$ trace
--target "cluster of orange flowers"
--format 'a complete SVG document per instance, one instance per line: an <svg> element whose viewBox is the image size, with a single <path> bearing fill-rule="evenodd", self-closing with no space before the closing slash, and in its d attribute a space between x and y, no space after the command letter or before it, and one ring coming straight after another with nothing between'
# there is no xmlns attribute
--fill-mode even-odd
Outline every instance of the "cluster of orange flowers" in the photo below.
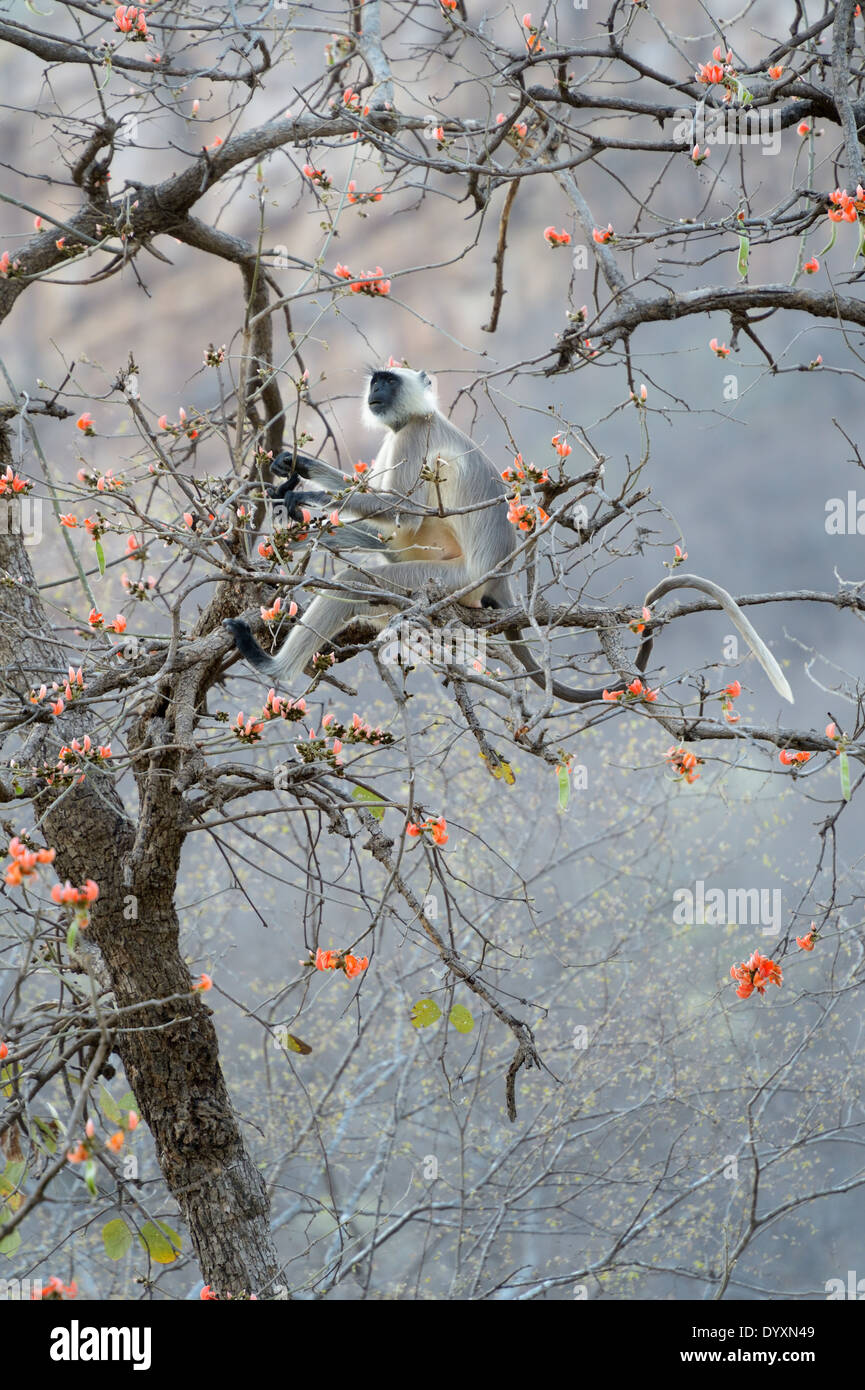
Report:
<svg viewBox="0 0 865 1390"><path fill-rule="evenodd" d="M336 717L331 713L324 715L321 722L322 727L338 738L350 743L368 743L372 746L386 746L394 742L394 736L383 731L380 726L373 727L354 711L350 727L334 721Z"/></svg>
<svg viewBox="0 0 865 1390"><path fill-rule="evenodd" d="M232 727L232 732L241 743L252 744L259 741L264 726L262 721L255 721L253 717L247 719L243 711L239 711L236 717L235 723Z"/></svg>
<svg viewBox="0 0 865 1390"><path fill-rule="evenodd" d="M732 94L732 87L726 83L726 79L736 75L732 63L733 56L731 51L724 52L719 45L713 49L713 59L711 63L700 64L694 75L697 81L705 85L726 84L726 89L723 100L730 101Z"/></svg>
<svg viewBox="0 0 865 1390"><path fill-rule="evenodd" d="M149 593L157 586L156 576L149 576L145 579L133 580L124 572L121 576L121 584L130 596L143 601L149 597Z"/></svg>
<svg viewBox="0 0 865 1390"><path fill-rule="evenodd" d="M359 958L344 950L336 951L317 948L315 956L301 963L306 966L322 971L329 970L342 970L348 978L353 978L360 974L368 968L369 960L367 956Z"/></svg>
<svg viewBox="0 0 865 1390"><path fill-rule="evenodd" d="M143 9L132 6L118 5L114 13L114 24L116 29L123 33L130 34L133 39L139 41L146 40L149 36L145 17Z"/></svg>
<svg viewBox="0 0 865 1390"><path fill-rule="evenodd" d="M639 620L636 619L629 622L629 629L637 635L642 634L646 626L651 620L651 613L648 607L644 605L641 610L641 616Z"/></svg>
<svg viewBox="0 0 865 1390"><path fill-rule="evenodd" d="M521 484L527 482L534 485L540 485L549 481L549 474L547 470L539 470L532 464L526 465L521 454L516 454L513 468L503 470L501 476L505 483L515 487L514 495L508 498L508 521L524 532L530 532L549 521L549 516L542 506L531 507L521 501ZM557 435L552 438L554 446L563 438ZM566 452L570 452L570 447L565 445Z"/></svg>
<svg viewBox="0 0 865 1390"><path fill-rule="evenodd" d="M117 614L111 623L105 625L103 613L91 607L87 622L90 628L97 630L103 630L113 632L119 635L126 631L127 619L121 614Z"/></svg>
<svg viewBox="0 0 865 1390"><path fill-rule="evenodd" d="M377 187L374 191L357 193L356 184L353 180L348 183L347 200L352 205L378 202L382 200L383 192L382 187Z"/></svg>
<svg viewBox="0 0 865 1390"><path fill-rule="evenodd" d="M52 682L53 701L50 707L53 714L58 715L62 713L65 707L64 699L69 702L76 695L85 688L82 668L75 669L69 666L62 697L55 693L62 688L58 682ZM44 683L38 690L31 690L28 698L30 703L36 704L41 702L48 694L47 687Z"/></svg>
<svg viewBox="0 0 865 1390"><path fill-rule="evenodd" d="M737 995L742 998L747 998L755 991L764 996L766 987L770 982L780 987L782 983L782 971L779 965L755 950L748 961L732 966L730 972L731 978L738 983Z"/></svg>
<svg viewBox="0 0 865 1390"><path fill-rule="evenodd" d="M391 281L383 278L383 269L379 266L373 271L361 271L360 278L355 279L349 268L341 264L337 264L334 271L335 275L340 278L351 281L349 288L352 293L365 294L372 297L386 296L390 293Z"/></svg>
<svg viewBox="0 0 865 1390"><path fill-rule="evenodd" d="M77 1295L78 1289L77 1283L73 1280L67 1286L56 1276L51 1276L45 1285L44 1283L39 1291L34 1290L31 1294L31 1300L43 1300L62 1301L66 1299L74 1299Z"/></svg>
<svg viewBox="0 0 865 1390"><path fill-rule="evenodd" d="M532 464L525 465L522 454L517 454L514 459L514 468L502 470L501 476L506 484L517 484L524 481L539 485L549 481L549 474L547 469L539 470Z"/></svg>
<svg viewBox="0 0 865 1390"><path fill-rule="evenodd" d="M86 1162L92 1157L94 1146L95 1125L92 1119L85 1124L85 1139L66 1153L67 1161L74 1165ZM140 1121L136 1111L129 1110L124 1127L114 1132L105 1142L105 1147L115 1154L120 1152L124 1145L127 1131L131 1132L136 1129Z"/></svg>
<svg viewBox="0 0 865 1390"><path fill-rule="evenodd" d="M570 234L566 230L557 231L554 226L548 226L544 231L543 235L548 244L554 249L570 244L571 240Z"/></svg>
<svg viewBox="0 0 865 1390"><path fill-rule="evenodd" d="M9 492L13 494L28 493L32 488L32 483L20 477L13 469L9 464L4 473L0 473L0 497Z"/></svg>
<svg viewBox="0 0 865 1390"><path fill-rule="evenodd" d="M538 525L543 525L549 520L549 516L539 504L536 508L529 507L520 501L519 493L509 500L508 521L512 524L517 525L521 531L528 532L535 530Z"/></svg>
<svg viewBox="0 0 865 1390"><path fill-rule="evenodd" d="M431 833L436 845L443 846L449 839L447 832L446 820L444 816L440 816L437 820L430 819L424 822L409 822L406 828L406 834L412 838L416 838L427 832Z"/></svg>
<svg viewBox="0 0 865 1390"><path fill-rule="evenodd" d="M515 121L508 131L507 139L511 142L516 143L524 139L528 132L528 127L525 122ZM496 115L496 123L499 125L504 124L506 118L503 112Z"/></svg>
<svg viewBox="0 0 865 1390"><path fill-rule="evenodd" d="M55 884L51 890L51 896L54 903L62 904L83 905L95 901L99 895L99 886L93 879L87 879L81 887L75 888L67 878L65 884Z"/></svg>
<svg viewBox="0 0 865 1390"><path fill-rule="evenodd" d="M528 32L526 36L526 44L528 49L537 55L544 52L544 48L540 41L542 29L546 27L546 20L541 27L533 25L531 15L532 14L528 13L522 17L522 25Z"/></svg>
<svg viewBox="0 0 865 1390"><path fill-rule="evenodd" d="M799 750L782 749L779 753L779 761L785 766L793 764L803 764L810 760L812 755L809 751Z"/></svg>
<svg viewBox="0 0 865 1390"><path fill-rule="evenodd" d="M741 696L741 686L740 681L736 680L726 686L724 692L724 697L722 700L722 707L727 723L735 723L739 721L740 716L734 712L732 701Z"/></svg>
<svg viewBox="0 0 865 1390"><path fill-rule="evenodd" d="M64 745L60 750L57 766L62 774L67 775L71 770L85 762L89 761L97 764L111 757L111 745L99 745L94 749L89 735L85 735L83 740L73 739L69 745Z"/></svg>
<svg viewBox="0 0 865 1390"><path fill-rule="evenodd" d="M846 189L842 190L837 188L830 194L830 202L834 205L828 209L828 216L831 221L836 222L844 221L851 222L857 222L860 213L865 212L865 189L858 184L855 196L849 195Z"/></svg>
<svg viewBox="0 0 865 1390"><path fill-rule="evenodd" d="M181 407L178 413L178 421L177 425L169 423L166 413L162 415L157 420L158 429L176 436L184 434L191 440L195 440L198 436L199 432L194 423L188 420L186 409Z"/></svg>
<svg viewBox="0 0 865 1390"><path fill-rule="evenodd" d="M608 702L618 702L629 703L634 700L642 699L647 702L652 703L656 701L659 693L659 688L652 690L643 684L641 679L635 678L625 689L611 691L604 688L601 699Z"/></svg>
<svg viewBox="0 0 865 1390"><path fill-rule="evenodd" d="M0 257L0 278L8 279L23 267L19 258L11 259L9 251L4 251Z"/></svg>
<svg viewBox="0 0 865 1390"><path fill-rule="evenodd" d="M696 781L700 775L695 769L704 762L697 755L681 746L672 745L667 751L665 758L679 778L684 780L690 784Z"/></svg>
<svg viewBox="0 0 865 1390"><path fill-rule="evenodd" d="M6 868L5 881L10 886L20 886L26 878L36 877L36 864L52 864L56 856L56 850L52 848L34 850L17 835L10 840L6 853L14 861Z"/></svg>
<svg viewBox="0 0 865 1390"><path fill-rule="evenodd" d="M310 182L325 190L329 189L333 185L331 180L324 169L317 169L306 163L303 167L303 174Z"/></svg>
<svg viewBox="0 0 865 1390"><path fill-rule="evenodd" d="M125 486L125 480L120 477L115 477L111 468L104 474L98 474L83 467L78 470L77 477L79 481L101 493L120 490ZM82 420L89 419L92 425L92 417L82 416L77 423L80 429Z"/></svg>

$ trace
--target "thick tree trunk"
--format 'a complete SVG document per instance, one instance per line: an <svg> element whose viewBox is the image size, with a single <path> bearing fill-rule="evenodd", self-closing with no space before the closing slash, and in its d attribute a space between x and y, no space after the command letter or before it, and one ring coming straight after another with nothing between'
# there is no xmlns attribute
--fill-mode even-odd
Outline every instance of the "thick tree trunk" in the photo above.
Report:
<svg viewBox="0 0 865 1390"><path fill-rule="evenodd" d="M164 726L158 711L140 719L135 741L144 752L137 775L141 823L137 827L126 813L109 772L89 771L84 781L59 795L51 789L38 798L47 841L57 849L56 871L77 885L92 877L100 886L100 898L93 904L87 937L98 949L118 1008L181 995L181 999L136 1010L125 1017L114 1042L140 1110L154 1137L160 1167L189 1232L205 1280L220 1294L267 1296L278 1271L269 1227L269 1207L263 1177L247 1152L220 1067L217 1036L202 996L190 993L191 979L181 953L174 894L187 811L171 773L176 770L156 753ZM0 527L0 580L10 574L24 582L2 588L3 621L0 625L0 662L3 693L24 695L33 684L58 678L66 664L51 639L51 624L41 603L23 538ZM57 721L40 726L28 746L28 760L56 760L61 743L89 732L86 708L71 704ZM10 462L8 439L0 426L0 465Z"/></svg>

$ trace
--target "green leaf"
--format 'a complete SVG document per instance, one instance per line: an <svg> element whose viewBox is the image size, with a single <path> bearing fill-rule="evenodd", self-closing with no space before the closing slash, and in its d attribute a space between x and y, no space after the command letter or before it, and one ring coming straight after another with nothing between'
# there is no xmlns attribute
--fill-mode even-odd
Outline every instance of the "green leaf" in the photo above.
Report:
<svg viewBox="0 0 865 1390"><path fill-rule="evenodd" d="M110 1094L104 1085L100 1085L99 1098L98 1102L103 1113L112 1125L120 1127L125 1117L120 1107Z"/></svg>
<svg viewBox="0 0 865 1390"><path fill-rule="evenodd" d="M10 1192L18 1188L26 1170L26 1159L14 1160L10 1159L6 1164L0 1177L0 1191Z"/></svg>
<svg viewBox="0 0 865 1390"><path fill-rule="evenodd" d="M474 1027L474 1021L473 1017L468 1009L461 1005L454 1005L449 1014L449 1019L454 1028L461 1033L468 1033L472 1031Z"/></svg>
<svg viewBox="0 0 865 1390"><path fill-rule="evenodd" d="M121 1259L129 1250L133 1241L133 1235L123 1218L117 1218L108 1222L102 1229L102 1236L106 1257L114 1261Z"/></svg>
<svg viewBox="0 0 865 1390"><path fill-rule="evenodd" d="M359 786L352 792L352 800L365 804L367 810L373 815L376 820L380 821L384 818L385 806L381 799L376 793L365 787Z"/></svg>
<svg viewBox="0 0 865 1390"><path fill-rule="evenodd" d="M138 1108L136 1099L131 1091L127 1091L121 1098L118 1103L121 1112L127 1112L131 1110L137 1111Z"/></svg>
<svg viewBox="0 0 865 1390"><path fill-rule="evenodd" d="M39 1140L36 1140L40 1147L44 1147L52 1156L57 1150L57 1141L55 1132L47 1121L37 1116L33 1116L33 1123L39 1131Z"/></svg>
<svg viewBox="0 0 865 1390"><path fill-rule="evenodd" d="M748 274L749 264L749 239L745 236L739 236L739 250L737 264L738 273L742 279L746 279Z"/></svg>
<svg viewBox="0 0 865 1390"><path fill-rule="evenodd" d="M569 804L570 794L570 779L568 770L564 765L560 765L557 770L558 782L558 812L563 813L566 811Z"/></svg>
<svg viewBox="0 0 865 1390"><path fill-rule="evenodd" d="M101 541L97 538L95 541L95 550L100 576L104 578L105 570L105 559L104 550Z"/></svg>
<svg viewBox="0 0 865 1390"><path fill-rule="evenodd" d="M842 795L845 801L849 801L851 796L850 774L849 761L846 751L842 750L839 753L839 761Z"/></svg>
<svg viewBox="0 0 865 1390"><path fill-rule="evenodd" d="M20 1247L22 1238L20 1227L14 1230L10 1235L4 1238L0 1238L0 1253L8 1258L12 1258Z"/></svg>
<svg viewBox="0 0 865 1390"><path fill-rule="evenodd" d="M96 1168L95 1161L91 1159L85 1164L84 1173L84 1178L86 1186L93 1197L98 1197L98 1191L96 1181Z"/></svg>
<svg viewBox="0 0 865 1390"><path fill-rule="evenodd" d="M434 1000L426 998L417 1001L413 1007L411 1022L415 1028L427 1027L436 1022L441 1016L441 1010Z"/></svg>
<svg viewBox="0 0 865 1390"><path fill-rule="evenodd" d="M161 1223L146 1222L139 1232L139 1238L152 1259L159 1264L169 1264L175 1261L176 1253L163 1231ZM163 1228L174 1238L174 1234L167 1226Z"/></svg>

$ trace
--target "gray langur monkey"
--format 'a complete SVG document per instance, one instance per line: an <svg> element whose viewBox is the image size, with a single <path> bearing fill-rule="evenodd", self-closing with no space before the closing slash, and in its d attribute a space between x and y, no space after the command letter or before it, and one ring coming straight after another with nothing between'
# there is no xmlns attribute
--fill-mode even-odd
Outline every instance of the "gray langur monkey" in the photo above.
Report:
<svg viewBox="0 0 865 1390"><path fill-rule="evenodd" d="M388 563L380 569L387 588L414 597L432 579L451 594L465 590L460 601L468 606L513 607L509 572L519 537L508 519L503 479L480 449L438 410L433 382L425 372L394 368L371 373L365 404L366 423L385 427L387 433L368 476L369 491L356 491L341 507L351 522L348 547L381 551ZM356 617L381 615L381 606L349 594L316 596L277 654L269 657L256 642L243 619L224 620L242 656L267 679L292 691L313 655ZM778 663L729 593L713 582L691 574L672 574L646 595L645 607L677 588L694 588L714 599L746 640L777 691L791 703L794 697ZM299 475L332 494L346 488L344 474L321 461L284 452L270 467L288 480L273 494L294 516L299 506L321 506L322 493L292 491ZM512 651L535 684L547 689L547 678L521 640L520 627L505 631ZM577 689L552 680L549 687L555 697L574 704L601 700L604 689ZM342 570L335 578L369 590L372 580L359 569ZM634 665L642 673L646 668L654 640L648 625ZM607 689L620 692L627 684L619 680Z"/></svg>

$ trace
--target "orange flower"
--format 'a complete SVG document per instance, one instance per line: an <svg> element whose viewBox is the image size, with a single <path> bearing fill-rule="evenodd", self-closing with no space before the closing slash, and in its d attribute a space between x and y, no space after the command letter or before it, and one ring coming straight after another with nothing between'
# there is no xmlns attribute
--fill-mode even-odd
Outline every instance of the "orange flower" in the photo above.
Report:
<svg viewBox="0 0 865 1390"><path fill-rule="evenodd" d="M212 978L207 973L202 973L198 981L192 985L193 992L205 992L210 990L213 986Z"/></svg>
<svg viewBox="0 0 865 1390"><path fill-rule="evenodd" d="M443 845L447 842L449 837L446 832L446 821L443 815L432 825L432 830L434 842L438 845Z"/></svg>
<svg viewBox="0 0 865 1390"><path fill-rule="evenodd" d="M810 274L814 274L818 272L820 267L819 261L817 257L813 257L804 264L803 268L806 273Z"/></svg>
<svg viewBox="0 0 865 1390"><path fill-rule="evenodd" d="M592 233L594 241L598 244L605 244L611 241L614 237L614 231L611 223L609 223L607 229L594 228Z"/></svg>
<svg viewBox="0 0 865 1390"><path fill-rule="evenodd" d="M717 338L713 338L709 344L710 349L720 358L726 358L730 353L730 349L724 344L719 344Z"/></svg>
<svg viewBox="0 0 865 1390"><path fill-rule="evenodd" d="M122 1149L125 1139L125 1135L123 1130L118 1130L106 1140L106 1145L112 1152L117 1153Z"/></svg>
<svg viewBox="0 0 865 1390"><path fill-rule="evenodd" d="M4 1060L8 1055L9 1050L7 1045L4 1041L0 1040L0 1061Z"/></svg>
<svg viewBox="0 0 865 1390"><path fill-rule="evenodd" d="M79 418L76 423L78 429L90 435L93 435L93 417L88 413L84 413Z"/></svg>
<svg viewBox="0 0 865 1390"><path fill-rule="evenodd" d="M147 26L143 11L134 6L117 5L114 15L114 24L119 31L125 33L133 33L135 37L148 38Z"/></svg>
<svg viewBox="0 0 865 1390"><path fill-rule="evenodd" d="M335 968L337 953L331 950L326 951L321 948L317 948L314 963L315 969L322 971Z"/></svg>
<svg viewBox="0 0 865 1390"><path fill-rule="evenodd" d="M807 122L803 120L797 127L797 133L800 137L804 137L810 134L811 128Z"/></svg>
<svg viewBox="0 0 865 1390"><path fill-rule="evenodd" d="M748 961L731 967L730 972L731 978L738 983L737 995L742 998L748 998L755 989L760 995L764 995L767 984L772 983L780 987L782 983L782 971L779 965L755 950Z"/></svg>
<svg viewBox="0 0 865 1390"><path fill-rule="evenodd" d="M725 687L725 694L731 699L738 698L741 694L741 686L740 681L736 680Z"/></svg>
<svg viewBox="0 0 865 1390"><path fill-rule="evenodd" d="M768 74L771 79L777 81L782 75L784 70L783 66L776 65L768 68Z"/></svg>
<svg viewBox="0 0 865 1390"><path fill-rule="evenodd" d="M345 973L348 978L353 978L368 968L368 957L358 958L351 954L346 954L344 958L344 969Z"/></svg>
<svg viewBox="0 0 865 1390"><path fill-rule="evenodd" d="M570 244L571 240L570 234L566 230L558 231L552 226L548 226L543 233L545 239L551 247L556 248Z"/></svg>
<svg viewBox="0 0 865 1390"><path fill-rule="evenodd" d="M724 75L724 68L722 64L718 62L706 64L700 64L695 74L696 80L706 85L719 84L723 81Z"/></svg>
<svg viewBox="0 0 865 1390"><path fill-rule="evenodd" d="M802 950L811 952L814 948L817 937L816 925L812 922L809 932L803 937L796 937L797 944Z"/></svg>

